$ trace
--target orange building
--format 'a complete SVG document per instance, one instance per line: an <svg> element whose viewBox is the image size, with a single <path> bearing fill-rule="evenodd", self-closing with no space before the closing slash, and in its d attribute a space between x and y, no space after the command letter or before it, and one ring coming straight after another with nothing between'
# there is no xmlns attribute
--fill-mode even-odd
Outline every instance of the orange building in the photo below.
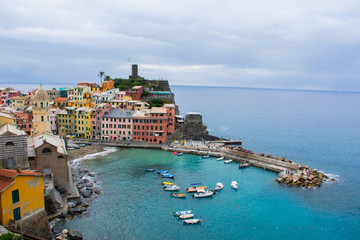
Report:
<svg viewBox="0 0 360 240"><path fill-rule="evenodd" d="M102 91L106 91L112 89L114 89L114 81L112 80L104 80L106 81L102 82L101 87Z"/></svg>

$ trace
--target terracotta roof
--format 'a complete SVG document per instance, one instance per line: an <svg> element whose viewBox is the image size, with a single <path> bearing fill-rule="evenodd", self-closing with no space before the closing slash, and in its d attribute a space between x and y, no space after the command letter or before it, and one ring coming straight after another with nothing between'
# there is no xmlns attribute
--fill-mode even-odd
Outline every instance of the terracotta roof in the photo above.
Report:
<svg viewBox="0 0 360 240"><path fill-rule="evenodd" d="M18 170L6 169L0 169L0 177L10 178L12 179L16 177L17 176L44 176L44 174L26 170L22 170L19 172L16 171Z"/></svg>
<svg viewBox="0 0 360 240"><path fill-rule="evenodd" d="M67 98L63 97L58 97L60 98L57 98L53 101L58 102L63 102L67 101Z"/></svg>
<svg viewBox="0 0 360 240"><path fill-rule="evenodd" d="M15 181L15 179L4 179L0 178L0 192L2 192L7 188L12 185Z"/></svg>

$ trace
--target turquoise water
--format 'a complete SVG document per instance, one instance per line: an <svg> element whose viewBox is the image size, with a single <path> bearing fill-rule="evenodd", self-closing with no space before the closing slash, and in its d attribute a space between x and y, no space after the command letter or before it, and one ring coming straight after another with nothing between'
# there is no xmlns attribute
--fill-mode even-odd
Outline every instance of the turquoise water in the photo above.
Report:
<svg viewBox="0 0 360 240"><path fill-rule="evenodd" d="M84 235L85 239L162 239L280 239L359 239L360 235L359 166L360 144L360 94L338 93L225 88L173 87L182 115L189 111L201 111L208 126L214 135L236 138L241 137L244 141L244 147L257 151L285 157L331 174L337 180L332 183L325 183L321 188L313 190L287 187L273 181L278 174L253 167L239 170L236 164L225 164L212 158L205 159L192 155L175 156L170 153L161 151L128 149L119 151L97 159L84 161L83 165L98 172L104 193L90 207L87 215L65 223L67 229L79 229ZM161 191L160 179L156 173L144 173L144 169L154 167L169 171L177 176L175 180L183 190L191 183L198 182L214 187L217 182L224 183L224 189L213 197L204 199L194 199L188 194L187 199L170 198L168 192ZM204 220L200 225L184 226L169 213L176 211L190 209L196 212L195 216ZM231 189L230 184L235 179L239 184L239 191Z"/></svg>

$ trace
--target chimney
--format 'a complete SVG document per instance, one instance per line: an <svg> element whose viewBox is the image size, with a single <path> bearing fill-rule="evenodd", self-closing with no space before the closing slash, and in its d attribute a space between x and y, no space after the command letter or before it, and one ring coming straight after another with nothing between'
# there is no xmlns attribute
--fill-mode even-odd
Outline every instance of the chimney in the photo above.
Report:
<svg viewBox="0 0 360 240"><path fill-rule="evenodd" d="M19 174L20 172L21 174L20 165L17 165L16 170Z"/></svg>

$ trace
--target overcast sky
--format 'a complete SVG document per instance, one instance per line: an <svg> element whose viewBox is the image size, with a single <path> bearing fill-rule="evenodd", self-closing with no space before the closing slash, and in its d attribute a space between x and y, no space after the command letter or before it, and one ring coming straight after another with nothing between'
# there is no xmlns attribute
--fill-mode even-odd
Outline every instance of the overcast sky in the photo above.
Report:
<svg viewBox="0 0 360 240"><path fill-rule="evenodd" d="M200 85L325 90L346 91L360 91L360 0L261 0L134 0L130 1L118 0L1 0L0 8L0 86L9 86L15 82L25 84L51 83L72 86L81 81L100 81L97 75L100 70L113 77L128 77L131 73L131 64L139 64L139 74L148 79L168 79L171 85Z"/></svg>

